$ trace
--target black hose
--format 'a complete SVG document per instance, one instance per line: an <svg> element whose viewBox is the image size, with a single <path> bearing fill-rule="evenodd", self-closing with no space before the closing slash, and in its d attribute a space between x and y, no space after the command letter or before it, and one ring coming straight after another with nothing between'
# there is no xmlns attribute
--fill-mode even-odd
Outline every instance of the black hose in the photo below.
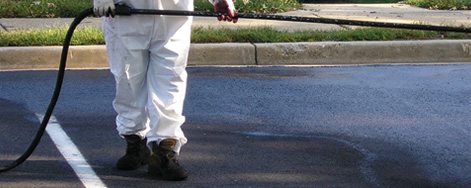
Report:
<svg viewBox="0 0 471 188"><path fill-rule="evenodd" d="M33 140L25 152L17 159L10 164L1 168L0 173L8 171L16 167L25 161L33 152L39 143L48 123L60 95L62 85L65 71L68 53L69 48L71 39L73 35L75 29L80 23L84 19L89 16L93 14L93 9L89 8L80 13L74 20L70 26L65 38L63 45L58 74L57 75L56 83L53 94L50 101L49 105L43 118L40 126Z"/></svg>
<svg viewBox="0 0 471 188"><path fill-rule="evenodd" d="M332 24L343 25L366 26L374 27L395 28L407 29L426 30L435 31L452 32L456 32L471 33L471 28L463 27L440 26L434 25L410 24L401 23L383 22L364 21L358 20L337 19L323 18L310 17L290 16L282 15L264 14L242 13L238 13L236 18L255 19L259 19L281 21L301 22L310 23L315 23ZM209 17L216 17L220 15L220 14L212 12L200 11L192 11L170 10L139 9L133 9L127 6L123 5L117 5L116 12L117 16L118 15L146 14L151 15L165 15L186 16Z"/></svg>

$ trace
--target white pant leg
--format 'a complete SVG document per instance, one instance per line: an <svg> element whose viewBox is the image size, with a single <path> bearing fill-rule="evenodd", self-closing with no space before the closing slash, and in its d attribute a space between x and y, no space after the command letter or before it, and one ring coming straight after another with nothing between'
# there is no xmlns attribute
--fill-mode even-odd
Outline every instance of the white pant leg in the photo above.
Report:
<svg viewBox="0 0 471 188"><path fill-rule="evenodd" d="M144 138L148 131L148 117L146 108L147 100L147 71L149 63L149 51L148 51L153 24L153 18L149 16L118 16L115 18L103 18L103 27L111 71L115 77L116 85L116 96L113 102L114 109L118 114L116 118L116 124L119 135L128 135L135 134Z"/></svg>
<svg viewBox="0 0 471 188"><path fill-rule="evenodd" d="M177 145L175 149L177 153L187 140L181 128L182 124L185 122L185 118L182 114L187 84L187 75L186 68L190 44L192 17L172 16L160 16L159 18L163 25L155 25L155 31L163 34L164 38L155 37L152 41L150 49L151 53L150 58L149 71L147 76L148 84L148 109L150 121L150 130L147 135L148 141L155 141L159 142L164 139L169 138L177 139ZM169 0L162 1L158 8L163 9L186 10L193 10L193 0Z"/></svg>
<svg viewBox="0 0 471 188"><path fill-rule="evenodd" d="M186 92L186 82L187 78L186 67L190 42L191 27L192 17L150 16L134 15L132 16L118 16L114 19L105 18L103 23L111 70L116 80L116 97L113 104L118 114L116 122L118 131L120 135L136 134L142 137L147 133L148 141L160 141L166 138L174 138L178 140L175 152L179 152L181 146L187 142L181 127L185 120L182 114L184 100ZM193 0L144 0L136 1L124 0L118 2L123 2L135 8L149 8L175 10L193 10Z"/></svg>

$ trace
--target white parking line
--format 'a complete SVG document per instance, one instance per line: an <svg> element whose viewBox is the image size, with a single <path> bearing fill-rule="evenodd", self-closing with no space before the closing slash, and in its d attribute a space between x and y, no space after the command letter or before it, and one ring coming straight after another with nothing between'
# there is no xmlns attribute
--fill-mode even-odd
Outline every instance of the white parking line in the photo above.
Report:
<svg viewBox="0 0 471 188"><path fill-rule="evenodd" d="M69 164L73 169L85 187L90 188L105 188L106 186L96 174L87 162L86 160L72 141L68 136L63 130L57 120L54 116L52 116L46 128L46 131L60 152ZM40 121L42 121L43 115L36 114Z"/></svg>

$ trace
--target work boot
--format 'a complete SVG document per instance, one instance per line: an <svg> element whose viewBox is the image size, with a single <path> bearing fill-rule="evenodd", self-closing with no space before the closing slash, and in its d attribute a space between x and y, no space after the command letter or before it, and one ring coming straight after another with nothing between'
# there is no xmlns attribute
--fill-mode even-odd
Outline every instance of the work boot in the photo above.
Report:
<svg viewBox="0 0 471 188"><path fill-rule="evenodd" d="M177 154L174 150L177 140L173 139L166 139L161 141L159 145L155 142L151 142L150 145L152 149L152 155L151 155L148 167L148 172L150 175L157 176L161 175L164 180L168 180L177 181L184 180L188 177L188 173L179 163L177 159Z"/></svg>
<svg viewBox="0 0 471 188"><path fill-rule="evenodd" d="M125 135L124 137L127 143L126 154L117 161L117 168L121 170L134 170L138 168L142 165L144 165L148 163L150 155L150 153L149 149L146 144L147 140L146 138L142 140L139 136L135 135Z"/></svg>

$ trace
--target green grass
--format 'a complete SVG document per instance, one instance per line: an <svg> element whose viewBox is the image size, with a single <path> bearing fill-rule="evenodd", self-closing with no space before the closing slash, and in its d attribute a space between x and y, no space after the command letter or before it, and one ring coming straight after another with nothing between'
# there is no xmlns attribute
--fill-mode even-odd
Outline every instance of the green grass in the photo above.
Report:
<svg viewBox="0 0 471 188"><path fill-rule="evenodd" d="M471 39L471 34L453 33L447 33L443 35L437 32L394 29L372 28L368 28L352 30L326 31L281 32L271 28L265 27L264 28L236 29L238 30L226 29L204 28L197 28L193 30L192 39L192 43L208 43L231 42L249 42L260 43L283 42L304 42L327 41L349 41L404 40L416 40L439 39L443 37L447 39ZM62 45L67 28L60 28L58 29L46 29L40 30L0 32L0 46L41 46ZM73 45L87 45L104 44L102 31L98 28L84 27L77 30L74 35L72 42Z"/></svg>
<svg viewBox="0 0 471 188"><path fill-rule="evenodd" d="M297 0L268 0L270 1L262 0L237 0L235 5L239 12L247 12L268 13L272 13L283 12L298 9L303 7ZM194 0L195 10L208 11L213 11L213 6L206 0Z"/></svg>
<svg viewBox="0 0 471 188"><path fill-rule="evenodd" d="M5 18L21 17L22 18L36 18L40 17L44 18L57 17L73 17L85 9L93 6L92 0L0 0L0 17ZM238 0L236 3L236 7L239 12L253 12L266 13L281 12L301 8L301 4L299 4L297 0L271 0L267 1L263 0ZM196 10L206 10L213 11L213 6L206 0L195 0L195 6Z"/></svg>
<svg viewBox="0 0 471 188"><path fill-rule="evenodd" d="M300 2L305 3L357 3L361 4L380 3L395 3L403 1L401 0L300 0Z"/></svg>
<svg viewBox="0 0 471 188"><path fill-rule="evenodd" d="M20 18L36 18L40 17L44 18L53 17L73 17L83 10L92 6L92 0L0 0L0 18L11 18L15 17ZM298 0L236 0L236 7L239 12L275 13L288 11L298 9L303 7ZM403 0L404 3L426 8L441 9L471 9L471 0ZM300 0L300 2L317 3L394 3L402 1L400 0ZM195 0L195 9L200 10L213 11L213 6L206 0Z"/></svg>
<svg viewBox="0 0 471 188"><path fill-rule="evenodd" d="M64 39L68 28L63 28L32 30L20 31L0 32L0 46L43 46L62 45ZM97 28L86 27L77 29L72 39L71 44L74 45L83 45L100 44L104 44L103 34L101 30Z"/></svg>
<svg viewBox="0 0 471 188"><path fill-rule="evenodd" d="M471 0L405 0L404 3L405 3L420 7L434 9L471 9Z"/></svg>
<svg viewBox="0 0 471 188"><path fill-rule="evenodd" d="M35 17L73 17L83 10L92 6L92 0L0 0L0 17L6 18L15 17L30 18Z"/></svg>
<svg viewBox="0 0 471 188"><path fill-rule="evenodd" d="M286 32L278 31L267 27L265 28L243 29L234 30L228 29L194 29L192 41L195 43L206 43L229 42L249 42L260 43L283 42L304 42L327 41L351 41L402 40L415 40L438 39L442 37L441 33L430 31L424 31L377 28L368 28L352 30L347 29L335 31L313 31L291 32ZM465 38L471 38L471 34L451 33L447 33L446 38L450 39Z"/></svg>
<svg viewBox="0 0 471 188"><path fill-rule="evenodd" d="M353 4L354 3L397 3L403 1L401 0L351 0Z"/></svg>
<svg viewBox="0 0 471 188"><path fill-rule="evenodd" d="M403 1L401 0L347 0L351 3L367 3L365 4L372 3L395 3Z"/></svg>

